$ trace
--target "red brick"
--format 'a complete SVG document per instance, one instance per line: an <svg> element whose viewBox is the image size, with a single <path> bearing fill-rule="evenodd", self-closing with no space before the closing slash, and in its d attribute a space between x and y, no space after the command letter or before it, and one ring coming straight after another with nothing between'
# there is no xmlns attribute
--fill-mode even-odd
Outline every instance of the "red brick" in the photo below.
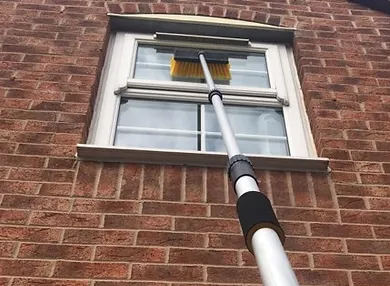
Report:
<svg viewBox="0 0 390 286"><path fill-rule="evenodd" d="M54 271L53 277L64 278L95 278L105 279L103 278L111 279L122 279L127 277L129 269L128 264L124 263L100 263L78 262L73 262L57 261Z"/></svg>
<svg viewBox="0 0 390 286"><path fill-rule="evenodd" d="M39 185L38 183L28 182L8 181L0 181L0 193L5 194L9 193L12 194L34 194L37 192Z"/></svg>
<svg viewBox="0 0 390 286"><path fill-rule="evenodd" d="M161 195L161 187L162 182L161 171L161 167L159 166L149 165L145 165L144 170L144 181L142 193L142 198L145 199L154 199L159 200Z"/></svg>
<svg viewBox="0 0 390 286"><path fill-rule="evenodd" d="M212 205L211 208L211 217L224 218L237 218L237 214L236 207L233 205Z"/></svg>
<svg viewBox="0 0 390 286"><path fill-rule="evenodd" d="M336 211L332 210L323 210L309 209L287 208L276 208L277 212L277 215L280 220L296 221L300 221L323 222L337 222L337 216Z"/></svg>
<svg viewBox="0 0 390 286"><path fill-rule="evenodd" d="M315 268L341 269L362 270L379 270L379 266L377 258L374 256L365 256L367 255L362 256L352 255L330 254L313 254Z"/></svg>
<svg viewBox="0 0 390 286"><path fill-rule="evenodd" d="M257 268L244 268L222 267L207 267L207 281L211 282L224 283L259 283L260 279L259 273Z"/></svg>
<svg viewBox="0 0 390 286"><path fill-rule="evenodd" d="M313 206L313 203L311 199L310 195L306 173L291 172L291 176L292 186L295 200L296 206L303 206L301 207L309 206Z"/></svg>
<svg viewBox="0 0 390 286"><path fill-rule="evenodd" d="M380 239L386 239L390 238L390 227L388 226L375 226L373 227L376 237Z"/></svg>
<svg viewBox="0 0 390 286"><path fill-rule="evenodd" d="M95 227L99 226L100 221L100 217L98 215L88 214L73 214L67 213L45 212L41 212L35 211L37 212L33 212L31 220L31 225L54 226L87 227Z"/></svg>
<svg viewBox="0 0 390 286"><path fill-rule="evenodd" d="M72 169L74 165L75 167L76 162L75 159L57 158L49 158L48 164L48 168L53 169Z"/></svg>
<svg viewBox="0 0 390 286"><path fill-rule="evenodd" d="M20 45L3 45L3 52L13 52L24 53L41 54L45 54L49 52L49 47L45 46L38 46L28 45L24 45L18 44Z"/></svg>
<svg viewBox="0 0 390 286"><path fill-rule="evenodd" d="M140 178L142 170L142 167L139 165L131 164L127 164L124 166L124 170L121 185L120 198L123 199L137 199L139 194L140 182Z"/></svg>
<svg viewBox="0 0 390 286"><path fill-rule="evenodd" d="M206 183L207 187L207 202L216 203L224 203L225 201L225 195L224 197L225 192L224 188L225 184L224 182L225 178L225 170L217 169L213 168L209 168L207 171L207 179ZM186 174L189 175L191 174Z"/></svg>
<svg viewBox="0 0 390 286"><path fill-rule="evenodd" d="M9 258L13 256L16 247L16 243L12 242L8 242L2 241L0 243L0 257Z"/></svg>
<svg viewBox="0 0 390 286"><path fill-rule="evenodd" d="M123 229L143 229L170 230L172 225L172 219L168 217L154 216L140 216L110 215L106 215L105 218L104 228Z"/></svg>
<svg viewBox="0 0 390 286"><path fill-rule="evenodd" d="M271 187L273 195L273 204L277 206L291 206L290 196L288 187L286 173L284 172L277 172L273 171L271 172L270 173L270 179Z"/></svg>
<svg viewBox="0 0 390 286"><path fill-rule="evenodd" d="M370 224L382 225L386 225L389 223L390 217L390 213L388 212L371 211L355 210L342 210L341 213L341 217L343 222L351 223Z"/></svg>
<svg viewBox="0 0 390 286"><path fill-rule="evenodd" d="M88 199L76 199L73 204L72 208L72 212L77 212L100 213L116 213L120 214L133 213L137 213L139 206L137 202L127 201L92 200Z"/></svg>
<svg viewBox="0 0 390 286"><path fill-rule="evenodd" d="M336 237L335 236L343 238L343 237L352 238L372 238L371 230L369 226L358 225L338 224L327 224L311 223L310 225L312 236L332 237Z"/></svg>
<svg viewBox="0 0 390 286"><path fill-rule="evenodd" d="M357 183L359 182L357 176L357 174L352 172L346 172L336 171L332 171L331 173L331 177L333 181L334 182L353 183Z"/></svg>
<svg viewBox="0 0 390 286"><path fill-rule="evenodd" d="M61 230L57 229L40 228L26 227L2 226L0 229L0 234L1 232L0 238L3 240L29 241L34 242L58 242L60 238Z"/></svg>
<svg viewBox="0 0 390 286"><path fill-rule="evenodd" d="M10 179L24 181L36 181L59 182L71 182L73 178L73 171L66 171L62 170L60 171L52 170L30 169L18 168L11 170Z"/></svg>
<svg viewBox="0 0 390 286"><path fill-rule="evenodd" d="M205 171L201 168L197 168L189 167L186 170L186 180L185 184L186 190L186 194L185 201L194 202L204 202L206 196L205 191L203 187L203 171Z"/></svg>
<svg viewBox="0 0 390 286"><path fill-rule="evenodd" d="M357 286L363 286L370 285L381 286L385 286L389 285L390 281L390 273L382 272L384 273L378 272L352 272L352 279L354 284L352 285Z"/></svg>
<svg viewBox="0 0 390 286"><path fill-rule="evenodd" d="M347 245L349 254L350 253L358 253L367 254L365 253L374 254L390 254L390 241L382 240L383 241L375 240L354 240L350 239L352 240L347 240Z"/></svg>
<svg viewBox="0 0 390 286"><path fill-rule="evenodd" d="M98 246L96 250L95 260L100 261L105 261L128 262L136 262L159 263L164 263L166 254L166 250L162 248L138 247L116 247Z"/></svg>
<svg viewBox="0 0 390 286"><path fill-rule="evenodd" d="M360 172L373 173L383 173L382 168L380 163L368 162L356 162L354 163L356 171ZM383 168L385 171L386 172L385 164L383 164Z"/></svg>
<svg viewBox="0 0 390 286"><path fill-rule="evenodd" d="M0 209L0 223L11 224L25 224L27 221L28 213L27 211L17 210Z"/></svg>
<svg viewBox="0 0 390 286"><path fill-rule="evenodd" d="M119 165L118 164L110 163L104 163L103 166L101 173L96 196L99 198L115 198L116 193L117 181Z"/></svg>
<svg viewBox="0 0 390 286"><path fill-rule="evenodd" d="M52 138L51 143L58 145L77 145L81 140L81 135L73 134L54 134ZM73 152L73 149L72 150Z"/></svg>
<svg viewBox="0 0 390 286"><path fill-rule="evenodd" d="M375 144L379 152L380 151L390 151L390 142L388 142L376 141Z"/></svg>
<svg viewBox="0 0 390 286"><path fill-rule="evenodd" d="M10 119L0 119L0 127L1 129L12 130L23 130L24 128L25 122L24 120ZM5 151L8 150L9 150L7 147L6 149L6 145L1 145L1 150ZM2 142L2 144L5 144L5 142ZM8 154L11 151L7 151ZM12 151L14 148L11 149Z"/></svg>
<svg viewBox="0 0 390 286"><path fill-rule="evenodd" d="M385 162L390 162L390 157L388 153L389 152L370 152L356 151L352 151L352 156L353 160L358 161Z"/></svg>
<svg viewBox="0 0 390 286"><path fill-rule="evenodd" d="M65 196L70 195L72 187L72 185L70 184L65 184L47 183L43 183L40 188L39 193L40 195L57 196Z"/></svg>
<svg viewBox="0 0 390 286"><path fill-rule="evenodd" d="M88 281L68 280L61 280L43 279L23 278L15 278L12 283L11 286L38 286L42 285L59 286L89 286L89 282Z"/></svg>
<svg viewBox="0 0 390 286"><path fill-rule="evenodd" d="M388 185L390 184L390 174L361 174L360 176L362 180L362 183L369 184Z"/></svg>
<svg viewBox="0 0 390 286"><path fill-rule="evenodd" d="M284 231L286 235L295 235L299 236L304 235L308 235L307 230L304 223L300 223L285 221L280 221L280 224Z"/></svg>
<svg viewBox="0 0 390 286"><path fill-rule="evenodd" d="M165 215L188 216L197 217L201 217L206 216L207 208L206 210L206 205L194 204L175 203L153 202L144 202L143 204L142 211L144 214Z"/></svg>
<svg viewBox="0 0 390 286"><path fill-rule="evenodd" d="M64 236L64 242L74 244L93 244L116 245L129 245L133 244L134 239L135 235L133 231L125 231L107 230L85 229L66 229Z"/></svg>
<svg viewBox="0 0 390 286"><path fill-rule="evenodd" d="M377 210L382 210L386 211L389 210L390 204L390 199L380 198L370 198L372 199L368 199L370 207L370 209Z"/></svg>
<svg viewBox="0 0 390 286"><path fill-rule="evenodd" d="M76 134L80 134L80 130L83 128L83 124L75 123L59 122L55 122L33 121L28 121L25 128L26 131L47 132L65 133Z"/></svg>
<svg viewBox="0 0 390 286"><path fill-rule="evenodd" d="M201 266L186 266L164 265L153 265L133 264L131 278L135 280L173 281L186 281L190 282L195 281L203 281L203 272Z"/></svg>
<svg viewBox="0 0 390 286"><path fill-rule="evenodd" d="M203 219L181 218L176 218L175 223L175 229L179 231L203 232L209 232L232 233L239 233L240 229L238 221L234 220L210 219Z"/></svg>
<svg viewBox="0 0 390 286"><path fill-rule="evenodd" d="M347 286L349 285L347 273L346 271L342 271L320 270L308 270L296 270L295 273L297 278L301 285L322 285L343 286Z"/></svg>
<svg viewBox="0 0 390 286"><path fill-rule="evenodd" d="M343 252L343 244L340 239L322 238L295 237L287 237L284 245L286 250L291 251L298 251L321 252Z"/></svg>
<svg viewBox="0 0 390 286"><path fill-rule="evenodd" d="M336 184L336 193L339 195L362 196L383 197L390 197L390 186L382 186L368 185L370 186L365 185L345 184Z"/></svg>
<svg viewBox="0 0 390 286"><path fill-rule="evenodd" d="M338 197L338 201L340 208L349 209L365 209L365 204L363 198L359 197Z"/></svg>
<svg viewBox="0 0 390 286"><path fill-rule="evenodd" d="M10 208L23 209L51 210L52 211L68 211L70 207L70 200L62 198L42 197L23 196L21 195L5 195L3 198L2 207Z"/></svg>
<svg viewBox="0 0 390 286"><path fill-rule="evenodd" d="M231 251L221 250L223 251L215 250L197 250L199 249L194 250L184 249L170 249L169 256L169 263L186 264L190 264L213 265L238 265L237 251Z"/></svg>
<svg viewBox="0 0 390 286"><path fill-rule="evenodd" d="M48 277L50 274L53 262L47 261L25 260L0 260L0 275L9 276L19 276L42 277Z"/></svg>
<svg viewBox="0 0 390 286"><path fill-rule="evenodd" d="M383 256L382 255L381 260L383 267L385 270L389 270L390 268L390 256Z"/></svg>
<svg viewBox="0 0 390 286"><path fill-rule="evenodd" d="M199 248L205 246L206 235L202 234L184 233L174 232L167 232L145 231L139 231L137 237L137 245L154 246L165 246L188 247L190 248L195 247Z"/></svg>
<svg viewBox="0 0 390 286"><path fill-rule="evenodd" d="M182 167L176 166L165 166L164 170L163 195L163 199L169 201L174 201L179 202L181 199L181 189L185 186L182 186L182 174L183 172Z"/></svg>
<svg viewBox="0 0 390 286"><path fill-rule="evenodd" d="M52 137L52 134L44 133L23 132L1 131L0 134L0 138L4 140L13 141L15 141L21 143L40 143L42 144L49 143ZM32 149L36 146L40 147L39 146L41 145L25 144L19 144L24 147L20 147L20 148L24 148L26 146L31 148ZM14 153L11 150L14 150L15 148L10 149L10 153ZM41 155L39 153L35 155ZM19 153L19 151L16 152Z"/></svg>
<svg viewBox="0 0 390 286"><path fill-rule="evenodd" d="M209 247L211 248L236 249L242 249L246 248L244 239L242 235L224 234L209 234Z"/></svg>
<svg viewBox="0 0 390 286"><path fill-rule="evenodd" d="M73 157L76 152L75 150L75 146L62 145L58 145L36 144L19 144L17 151L18 154L35 155L45 155L49 156L68 157Z"/></svg>
<svg viewBox="0 0 390 286"><path fill-rule="evenodd" d="M60 259L71 260L90 260L92 256L92 247L84 246L65 245L51 244L31 244L23 243L20 247L18 253L18 257L22 258L39 259L52 259L56 260Z"/></svg>
<svg viewBox="0 0 390 286"><path fill-rule="evenodd" d="M97 172L99 165L98 163L92 162L80 162L77 174L74 190L74 194L78 196L85 197L92 197L94 185L95 183L95 176L97 176Z"/></svg>
<svg viewBox="0 0 390 286"><path fill-rule="evenodd" d="M112 281L106 282L102 281L99 281L95 282L94 286L168 286L170 285L166 283L150 282L134 282L136 281L128 282L122 282L124 281L118 282ZM181 284L175 284L175 286L179 286Z"/></svg>

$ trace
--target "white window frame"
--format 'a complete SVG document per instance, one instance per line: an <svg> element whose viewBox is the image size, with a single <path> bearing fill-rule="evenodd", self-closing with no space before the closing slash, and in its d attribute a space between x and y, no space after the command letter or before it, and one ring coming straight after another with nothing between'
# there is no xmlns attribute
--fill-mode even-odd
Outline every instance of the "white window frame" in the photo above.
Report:
<svg viewBox="0 0 390 286"><path fill-rule="evenodd" d="M119 107L120 97L125 96L143 98L165 99L173 96L179 100L201 102L207 102L207 84L176 82L163 82L139 80L131 78L134 71L137 48L139 43L197 48L201 49L207 48L207 44L196 44L192 43L156 40L153 35L118 32L111 36L108 53L108 57L103 72L97 105L89 138L87 143L102 146L113 146ZM250 47L220 46L224 50L255 52L265 52L270 84L270 88L242 88L220 85L220 89L224 95L224 104L241 104L257 106L267 106L283 108L284 117L290 153L291 157L315 157L315 151L313 150L311 136L307 127L307 119L302 110L302 105L298 96L297 85L291 60L291 50L287 49L285 45L279 44L250 43ZM218 45L214 44L209 48L218 49ZM181 150L172 150L178 152Z"/></svg>

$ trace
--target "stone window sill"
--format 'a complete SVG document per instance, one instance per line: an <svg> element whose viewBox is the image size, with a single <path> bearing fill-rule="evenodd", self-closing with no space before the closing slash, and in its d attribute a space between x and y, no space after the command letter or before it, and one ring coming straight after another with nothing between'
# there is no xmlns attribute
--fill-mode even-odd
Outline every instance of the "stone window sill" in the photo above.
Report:
<svg viewBox="0 0 390 286"><path fill-rule="evenodd" d="M167 165L182 165L208 167L227 167L227 158L225 154L217 153L211 153L180 151L180 152L169 150L154 150L106 146L101 146L86 144L77 144L77 159L85 161L115 162L128 163L166 164ZM260 155L258 156L249 156L255 169L289 171L316 172L329 173L329 158L305 158L285 156L266 156Z"/></svg>

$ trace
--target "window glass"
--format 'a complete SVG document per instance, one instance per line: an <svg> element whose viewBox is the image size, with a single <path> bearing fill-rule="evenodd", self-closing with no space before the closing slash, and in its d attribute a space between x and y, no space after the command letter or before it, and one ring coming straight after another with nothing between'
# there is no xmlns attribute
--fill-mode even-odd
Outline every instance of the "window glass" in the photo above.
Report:
<svg viewBox="0 0 390 286"><path fill-rule="evenodd" d="M228 116L240 148L245 153L277 155L289 155L287 138L282 110L272 108L258 107L224 106ZM208 151L222 152L226 152L215 113L212 106L207 105L205 109L206 143Z"/></svg>
<svg viewBox="0 0 390 286"><path fill-rule="evenodd" d="M268 88L270 87L265 57L264 53L220 52L227 55L230 66L231 80L214 80L218 84L240 87ZM138 46L135 68L134 78L146 80L171 81L181 81L202 83L205 79L197 78L179 77L170 75L171 60L174 56L175 47L162 47L142 44Z"/></svg>
<svg viewBox="0 0 390 286"><path fill-rule="evenodd" d="M147 148L177 149L182 150L197 150L197 115L197 106L193 104L181 103L166 101L131 100L122 98L120 106L115 141L115 146L122 146Z"/></svg>
<svg viewBox="0 0 390 286"><path fill-rule="evenodd" d="M119 146L125 146L143 148L185 150L201 150L215 152L226 152L219 128L217 119L212 107L208 104L201 108L205 104L167 101L130 99L122 98L119 111L115 140L114 145ZM257 107L226 106L226 110L234 131L240 148L243 153L252 154L285 155L289 155L289 151L282 110L273 108Z"/></svg>

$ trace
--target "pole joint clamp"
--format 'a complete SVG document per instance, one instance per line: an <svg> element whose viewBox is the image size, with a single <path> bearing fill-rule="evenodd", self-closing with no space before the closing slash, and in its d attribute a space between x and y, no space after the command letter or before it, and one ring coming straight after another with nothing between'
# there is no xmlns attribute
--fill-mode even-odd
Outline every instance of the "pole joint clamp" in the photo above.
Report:
<svg viewBox="0 0 390 286"><path fill-rule="evenodd" d="M223 100L223 96L221 92L217 89L214 89L210 91L208 95L208 99L211 104L212 104L212 97L216 95L220 97L221 101Z"/></svg>
<svg viewBox="0 0 390 286"><path fill-rule="evenodd" d="M236 191L235 189L236 183L241 177L245 176L249 176L253 178L256 182L258 185L258 182L256 176L254 172L253 166L251 162L247 156L241 154L235 155L229 159L228 166L228 175L234 187L235 193Z"/></svg>

